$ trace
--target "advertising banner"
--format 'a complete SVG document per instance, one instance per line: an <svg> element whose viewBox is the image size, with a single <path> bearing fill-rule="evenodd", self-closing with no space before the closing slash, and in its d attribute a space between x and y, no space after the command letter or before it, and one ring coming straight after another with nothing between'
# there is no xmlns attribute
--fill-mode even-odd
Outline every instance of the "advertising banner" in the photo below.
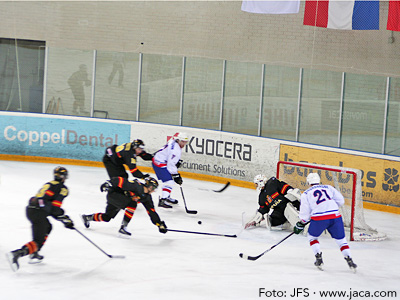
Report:
<svg viewBox="0 0 400 300"><path fill-rule="evenodd" d="M274 176L276 171L276 165L279 155L279 147L280 143L276 140L231 133L201 129L185 128L174 126L162 126L153 124L139 123L132 124L132 139L139 138L143 140L146 146L146 151L153 153L166 144L168 139L176 133L182 131L186 132L190 137L188 143L182 152L182 156L183 164L179 171L184 171L252 182L255 175L262 173L268 176ZM142 160L138 159L138 165L151 166L151 164Z"/></svg>
<svg viewBox="0 0 400 300"><path fill-rule="evenodd" d="M362 192L363 200L378 203L400 206L400 199L398 195L400 184L399 176L400 162L357 155L334 152L287 145L282 144L280 148L280 160L287 161L303 162L345 167L358 169L362 171Z"/></svg>
<svg viewBox="0 0 400 300"><path fill-rule="evenodd" d="M0 153L5 154L34 156L51 157L97 161L101 161L103 155L106 147L119 143L123 140L129 140L131 123L125 123L109 122L87 119L61 117L61 118L31 114L17 114L15 115L9 114L0 114Z"/></svg>

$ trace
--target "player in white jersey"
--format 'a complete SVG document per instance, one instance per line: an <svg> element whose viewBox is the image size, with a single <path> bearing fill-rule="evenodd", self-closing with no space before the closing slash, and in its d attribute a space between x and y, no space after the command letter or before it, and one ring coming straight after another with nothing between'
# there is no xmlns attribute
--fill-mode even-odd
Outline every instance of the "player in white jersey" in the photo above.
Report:
<svg viewBox="0 0 400 300"><path fill-rule="evenodd" d="M176 204L179 202L177 200L170 197L171 192L173 188L174 180L177 184L181 185L183 181L180 175L177 170L180 165L182 161L180 160L182 151L182 149L187 143L189 139L188 135L186 133L180 132L170 139L166 145L155 153L152 165L156 175L158 179L163 181L161 198L160 198L158 206L166 208L171 208L173 207L167 203Z"/></svg>
<svg viewBox="0 0 400 300"><path fill-rule="evenodd" d="M298 234L302 232L307 222L311 222L308 229L308 236L311 247L316 257L315 266L322 270L323 261L318 238L326 229L331 236L335 240L350 268L355 271L357 266L352 260L349 246L346 239L343 222L339 209L344 203L344 198L340 192L332 186L320 184L320 176L316 173L310 173L307 177L307 183L311 186L301 195L299 216L300 220L294 228L294 233Z"/></svg>

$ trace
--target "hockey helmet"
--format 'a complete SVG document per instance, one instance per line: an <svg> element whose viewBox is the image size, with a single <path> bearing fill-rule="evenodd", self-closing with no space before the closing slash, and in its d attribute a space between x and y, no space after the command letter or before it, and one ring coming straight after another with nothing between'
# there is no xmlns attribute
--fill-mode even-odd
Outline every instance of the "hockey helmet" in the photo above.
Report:
<svg viewBox="0 0 400 300"><path fill-rule="evenodd" d="M155 191L158 187L159 185L156 179L152 177L146 177L145 180L145 186L153 191Z"/></svg>
<svg viewBox="0 0 400 300"><path fill-rule="evenodd" d="M310 185L316 184L320 184L320 177L318 173L310 173L307 177L307 184Z"/></svg>
<svg viewBox="0 0 400 300"><path fill-rule="evenodd" d="M179 140L181 141L188 142L189 140L189 136L184 132L180 132L175 135L175 140Z"/></svg>
<svg viewBox="0 0 400 300"><path fill-rule="evenodd" d="M267 177L265 175L261 174L255 176L253 181L257 189L261 190L262 189L263 189L267 181Z"/></svg>
<svg viewBox="0 0 400 300"><path fill-rule="evenodd" d="M132 141L132 146L135 150L137 148L144 149L145 145L143 141L140 139L134 139L136 140Z"/></svg>
<svg viewBox="0 0 400 300"><path fill-rule="evenodd" d="M54 179L58 181L62 181L67 179L68 177L68 172L66 168L59 166L54 169Z"/></svg>

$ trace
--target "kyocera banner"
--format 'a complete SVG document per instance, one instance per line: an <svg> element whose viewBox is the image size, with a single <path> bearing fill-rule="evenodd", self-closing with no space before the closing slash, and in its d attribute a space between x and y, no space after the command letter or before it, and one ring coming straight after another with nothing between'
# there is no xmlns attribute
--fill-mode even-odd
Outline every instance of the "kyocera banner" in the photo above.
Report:
<svg viewBox="0 0 400 300"><path fill-rule="evenodd" d="M130 124L122 124L84 119L76 118L66 119L54 117L43 117L39 115L15 114L17 115L0 115L0 153L5 154L51 157L96 161L100 161L104 153L105 148L114 144L123 143L129 141L130 135Z"/></svg>
<svg viewBox="0 0 400 300"><path fill-rule="evenodd" d="M239 134L210 130L190 128L184 128L175 126L143 123L132 123L132 134L131 139L141 138L144 142L146 151L153 153L164 146L170 138L178 132L183 131L189 135L189 140L186 146L182 150L182 156L183 164L179 170L194 173L203 174L252 182L255 175L262 173L268 176L274 176L276 171L276 165L279 154L279 142L275 140ZM149 162L138 159L137 162L139 166L152 166Z"/></svg>

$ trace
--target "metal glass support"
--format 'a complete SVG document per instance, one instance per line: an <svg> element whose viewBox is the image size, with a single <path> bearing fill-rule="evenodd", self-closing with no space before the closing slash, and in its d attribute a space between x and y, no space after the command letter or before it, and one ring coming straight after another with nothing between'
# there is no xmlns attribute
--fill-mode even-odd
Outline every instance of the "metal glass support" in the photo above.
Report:
<svg viewBox="0 0 400 300"><path fill-rule="evenodd" d="M258 132L258 136L261 136L262 130L262 125L263 107L263 97L264 87L265 69L265 64L262 64L261 75L261 86L260 97L259 116Z"/></svg>
<svg viewBox="0 0 400 300"><path fill-rule="evenodd" d="M42 109L42 113L46 113L47 92L47 88L48 70L48 63L49 49L46 45L45 50L44 69L43 88L43 92Z"/></svg>
<svg viewBox="0 0 400 300"><path fill-rule="evenodd" d="M224 100L224 94L225 82L226 64L226 60L223 60L223 66L222 79L221 96L220 114L219 130L222 131L223 116Z"/></svg>
<svg viewBox="0 0 400 300"><path fill-rule="evenodd" d="M181 89L180 106L179 124L181 127L183 124L183 114L184 96L184 91L185 75L186 57L183 57L182 62L182 74Z"/></svg>
<svg viewBox="0 0 400 300"><path fill-rule="evenodd" d="M390 85L391 81L390 77L387 77L386 92L385 103L385 107L383 125L383 129L382 148L382 154L385 154L386 139L387 131L387 123L388 109L388 105L390 93Z"/></svg>
<svg viewBox="0 0 400 300"><path fill-rule="evenodd" d="M299 83L298 98L297 113L296 132L295 141L298 142L299 140L299 136L300 118L301 101L302 93L302 88L303 72L303 68L300 68L299 79Z"/></svg>
<svg viewBox="0 0 400 300"><path fill-rule="evenodd" d="M141 92L141 88L142 72L142 68L143 54L141 53L139 53L139 57L138 74L138 81L137 98L137 108L136 117L136 121L139 121L140 111Z"/></svg>
<svg viewBox="0 0 400 300"><path fill-rule="evenodd" d="M343 72L342 75L341 91L340 102L339 114L338 135L338 140L337 147L340 148L341 144L342 125L343 115L344 94L345 90L345 72Z"/></svg>
<svg viewBox="0 0 400 300"><path fill-rule="evenodd" d="M95 89L96 70L97 51L98 50L93 50L93 60L92 73L91 98L90 117L93 117L94 115L94 107Z"/></svg>

